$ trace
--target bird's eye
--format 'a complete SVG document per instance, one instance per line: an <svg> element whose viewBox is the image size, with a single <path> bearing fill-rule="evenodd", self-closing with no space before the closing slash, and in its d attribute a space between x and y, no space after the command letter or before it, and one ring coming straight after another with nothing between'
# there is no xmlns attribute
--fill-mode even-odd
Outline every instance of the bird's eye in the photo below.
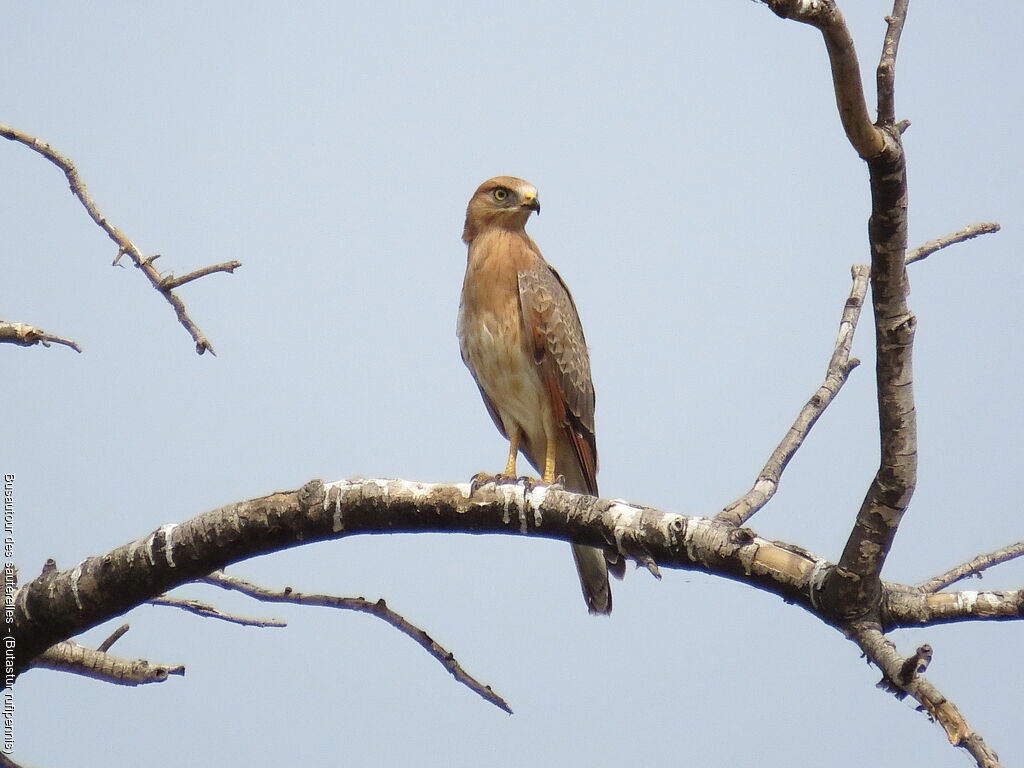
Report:
<svg viewBox="0 0 1024 768"><path fill-rule="evenodd" d="M492 193L495 200L501 202L507 199L509 193L507 189L501 187L497 187Z"/></svg>

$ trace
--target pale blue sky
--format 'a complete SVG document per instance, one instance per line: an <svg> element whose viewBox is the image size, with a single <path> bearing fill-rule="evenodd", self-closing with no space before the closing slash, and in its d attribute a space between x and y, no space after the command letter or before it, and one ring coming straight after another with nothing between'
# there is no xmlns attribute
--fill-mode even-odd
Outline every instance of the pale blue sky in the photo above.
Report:
<svg viewBox="0 0 1024 768"><path fill-rule="evenodd" d="M821 35L745 0L714 4L648 3L14 3L4 10L0 120L41 137L72 157L106 215L175 273L234 258L245 264L234 276L212 276L180 292L219 355L198 357L170 309L133 270L110 268L115 249L72 198L59 171L20 145L0 143L0 316L76 338L85 352L0 347L5 410L0 470L16 472L18 563L28 578L51 556L63 567L224 503L352 474L454 482L503 465L505 450L460 359L453 329L466 252L459 239L466 201L482 179L512 173L537 185L545 212L528 229L571 286L592 348L603 493L684 513L710 514L745 490L824 372L849 284L848 265L866 260L867 173L840 132ZM633 569L616 589L611 619L587 616L566 544L499 537L391 536L321 544L244 563L231 571L267 585L382 598L454 651L468 669L506 697L517 714L509 718L459 686L413 642L369 616L254 604L211 589L181 590L231 609L288 619L288 629L246 629L150 606L133 611L118 653L188 666L186 678L133 690L40 670L18 680L17 756L28 766L410 765L441 766L801 765L958 766L969 764L922 715L873 687L879 676L838 633L773 596L724 580L677 570L659 582ZM884 575L916 583L978 553L1024 538L1017 483L1021 454L1019 307L1024 280L1021 200L1022 8L915 2L899 54L897 113L907 119L912 245L979 220L999 220L1005 230L912 266L921 465L919 487ZM865 361L792 463L777 499L750 522L757 532L836 558L877 462L870 319L866 314L853 352ZM1024 760L1019 624L933 628L894 635L903 652L929 641L936 650L930 676L1011 766ZM886 2L845 2L871 98ZM1020 587L1021 565L994 570L985 587ZM84 636L97 644L121 619Z"/></svg>

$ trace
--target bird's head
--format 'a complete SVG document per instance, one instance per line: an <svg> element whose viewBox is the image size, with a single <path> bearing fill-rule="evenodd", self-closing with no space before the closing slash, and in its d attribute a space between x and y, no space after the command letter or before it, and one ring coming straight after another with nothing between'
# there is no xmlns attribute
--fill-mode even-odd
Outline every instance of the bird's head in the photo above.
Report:
<svg viewBox="0 0 1024 768"><path fill-rule="evenodd" d="M523 231L527 220L531 212L540 212L540 204L536 188L531 184L521 179L508 176L500 176L488 180L479 186L468 204L463 240L468 243L480 232L489 227L496 227L516 231Z"/></svg>

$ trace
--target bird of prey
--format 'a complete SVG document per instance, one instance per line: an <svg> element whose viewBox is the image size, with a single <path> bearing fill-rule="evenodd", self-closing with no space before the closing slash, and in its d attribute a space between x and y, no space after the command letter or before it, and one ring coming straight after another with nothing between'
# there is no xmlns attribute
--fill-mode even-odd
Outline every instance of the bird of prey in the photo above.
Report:
<svg viewBox="0 0 1024 768"><path fill-rule="evenodd" d="M565 489L597 496L597 457L594 418L595 399L587 348L577 309L563 280L544 258L524 229L531 212L541 212L536 188L522 179L500 175L481 184L468 203L463 239L468 246L468 258L459 311L457 331L462 357L474 378L496 427L510 442L507 464L499 479L515 480L517 456L520 449L547 484L562 476ZM571 545L586 602L591 614L609 614L612 605L607 566L620 578L625 562L596 547Z"/></svg>

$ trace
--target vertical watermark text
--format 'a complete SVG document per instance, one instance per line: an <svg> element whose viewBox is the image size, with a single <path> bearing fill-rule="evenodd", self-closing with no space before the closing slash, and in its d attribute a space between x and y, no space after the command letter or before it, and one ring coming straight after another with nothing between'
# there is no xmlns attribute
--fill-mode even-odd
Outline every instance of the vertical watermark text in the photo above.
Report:
<svg viewBox="0 0 1024 768"><path fill-rule="evenodd" d="M17 590L17 572L14 564L15 544L15 473L3 473L3 540L4 562L2 571L4 627L2 634L3 642L3 667L4 687L0 713L2 717L2 740L0 740L0 750L5 754L12 754L15 746L15 703L14 694L16 638L14 634L14 603Z"/></svg>

